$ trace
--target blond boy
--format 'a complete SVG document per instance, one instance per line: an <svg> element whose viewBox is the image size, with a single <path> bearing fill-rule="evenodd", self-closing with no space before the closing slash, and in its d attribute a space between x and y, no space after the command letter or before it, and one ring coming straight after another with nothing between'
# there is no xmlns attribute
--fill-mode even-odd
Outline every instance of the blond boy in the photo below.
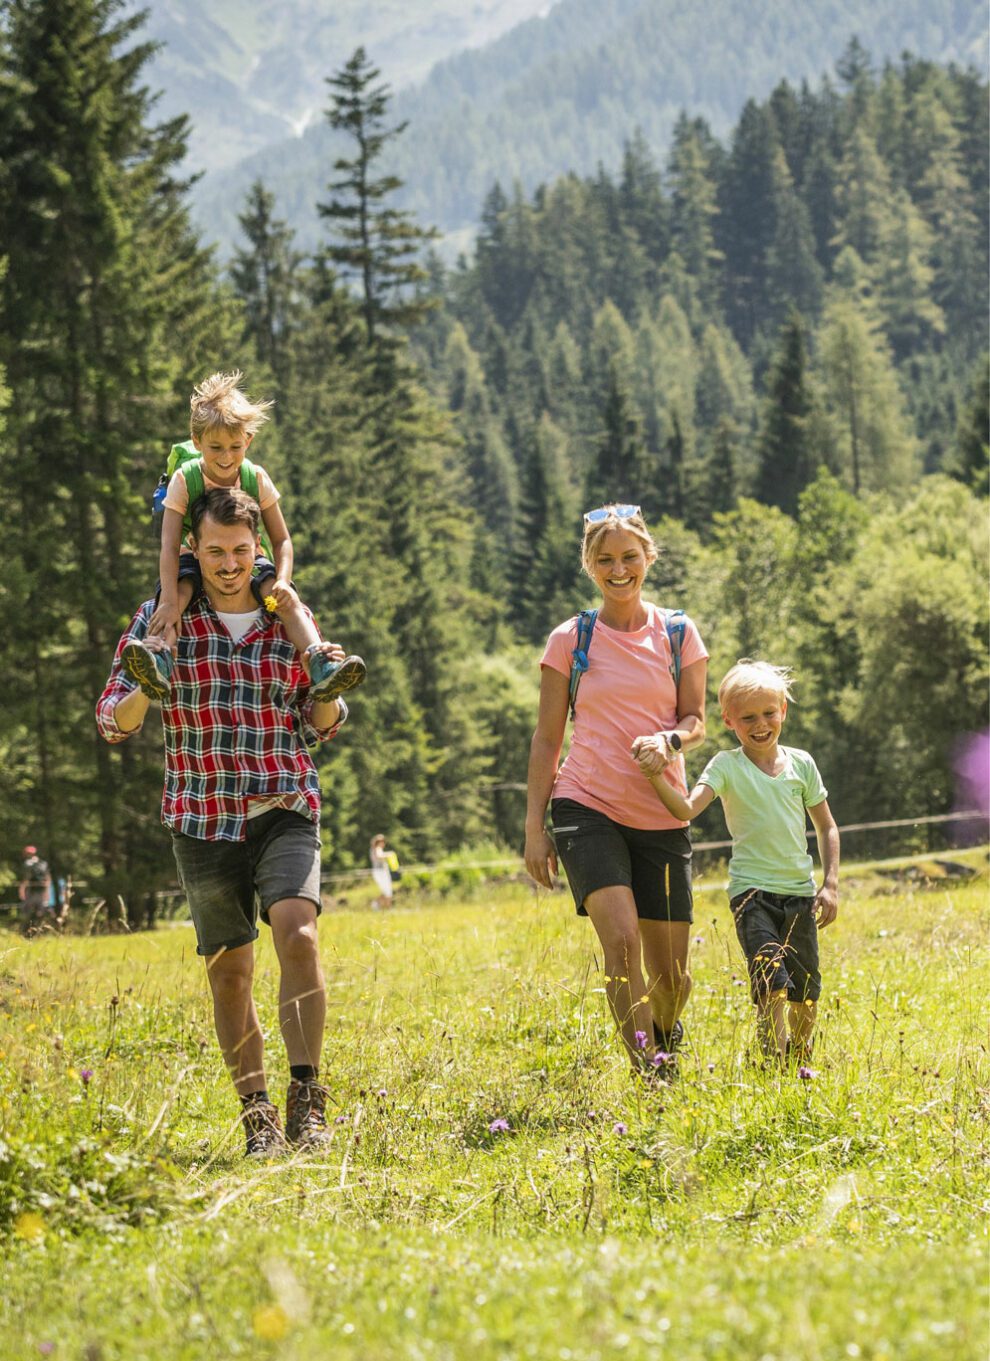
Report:
<svg viewBox="0 0 990 1361"><path fill-rule="evenodd" d="M190 501L214 489L247 489L243 472L247 452L260 426L267 421L272 401L254 402L239 387L243 375L238 372L213 374L194 389L190 402L190 431L199 459L182 465L172 474L165 497L160 556L160 596L144 640L132 640L121 659L124 670L150 698L165 702L169 696L175 649L183 614L194 596L202 589L202 576L190 536ZM252 469L263 526L272 549L273 563L260 551L255 561L253 593L259 604L263 601L277 614L291 643L296 647L311 683L313 699L324 703L363 681L366 667L360 658L352 656L334 664L320 648L320 636L312 618L291 584L294 557L292 541L280 507L280 494L264 468L254 463ZM159 648L159 638L168 646Z"/></svg>
<svg viewBox="0 0 990 1361"><path fill-rule="evenodd" d="M747 959L761 1045L767 1057L793 1057L803 1062L809 1057L821 984L817 930L835 920L838 904L839 834L827 802L827 793L813 758L806 752L778 743L790 696L790 671L766 662L744 659L731 668L720 685L718 696L723 720L736 736L740 747L713 756L689 796L681 795L662 774L676 753L664 734L634 743L633 754L667 809L686 822L694 819L719 796L732 840L729 892L737 934ZM817 890L806 835L805 812L815 827L823 873L823 885Z"/></svg>

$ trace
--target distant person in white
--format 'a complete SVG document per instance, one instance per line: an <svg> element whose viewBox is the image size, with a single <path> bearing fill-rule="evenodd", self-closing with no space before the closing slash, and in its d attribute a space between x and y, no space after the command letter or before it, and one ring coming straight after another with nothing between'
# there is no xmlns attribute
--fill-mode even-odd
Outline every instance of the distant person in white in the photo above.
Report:
<svg viewBox="0 0 990 1361"><path fill-rule="evenodd" d="M372 909L388 909L393 903L393 880L386 847L386 837L378 833L370 840L369 853L372 878L378 890L378 895L372 902Z"/></svg>

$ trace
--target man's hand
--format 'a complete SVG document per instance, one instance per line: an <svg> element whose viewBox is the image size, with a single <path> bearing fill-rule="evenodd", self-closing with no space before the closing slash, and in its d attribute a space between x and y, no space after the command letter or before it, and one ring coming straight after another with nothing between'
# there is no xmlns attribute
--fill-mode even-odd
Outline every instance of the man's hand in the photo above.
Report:
<svg viewBox="0 0 990 1361"><path fill-rule="evenodd" d="M554 877L557 872L557 858L554 844L545 829L541 828L539 832L527 836L524 855L527 871L537 884L551 890L554 885Z"/></svg>
<svg viewBox="0 0 990 1361"><path fill-rule="evenodd" d="M819 927L824 927L830 924L836 919L838 908L838 895L836 890L827 886L823 886L816 896L813 911Z"/></svg>

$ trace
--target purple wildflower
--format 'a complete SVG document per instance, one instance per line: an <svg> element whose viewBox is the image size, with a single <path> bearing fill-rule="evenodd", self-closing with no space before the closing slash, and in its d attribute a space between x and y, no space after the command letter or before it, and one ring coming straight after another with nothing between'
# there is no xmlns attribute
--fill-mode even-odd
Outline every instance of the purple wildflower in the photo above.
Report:
<svg viewBox="0 0 990 1361"><path fill-rule="evenodd" d="M671 1062L673 1058L672 1054L658 1049L653 1056L651 1062L655 1068L659 1068L665 1066Z"/></svg>
<svg viewBox="0 0 990 1361"><path fill-rule="evenodd" d="M79 1077L85 1086L88 1086L94 1075L93 1070L85 1068L80 1071Z"/></svg>
<svg viewBox="0 0 990 1361"><path fill-rule="evenodd" d="M339 1125L347 1122L348 1118L346 1115L342 1114L336 1117L335 1123Z"/></svg>
<svg viewBox="0 0 990 1361"><path fill-rule="evenodd" d="M818 1071L806 1066L800 1066L797 1073L798 1078L804 1081L812 1080L818 1076Z"/></svg>
<svg viewBox="0 0 990 1361"><path fill-rule="evenodd" d="M627 1125L621 1121L614 1124L614 1133L620 1136L627 1134Z"/></svg>
<svg viewBox="0 0 990 1361"><path fill-rule="evenodd" d="M491 1134L495 1134L509 1131L510 1127L507 1119L500 1117L491 1121L488 1127Z"/></svg>
<svg viewBox="0 0 990 1361"><path fill-rule="evenodd" d="M647 1042L647 1036L645 1032L638 1030L635 1033L635 1043L638 1049L645 1049Z"/></svg>
<svg viewBox="0 0 990 1361"><path fill-rule="evenodd" d="M388 1094L386 1088L381 1088L378 1092L378 1096L382 1099L386 1098Z"/></svg>
<svg viewBox="0 0 990 1361"><path fill-rule="evenodd" d="M51 1341L43 1341L38 1343L38 1351L44 1355L49 1355L53 1353L55 1349L55 1343Z"/></svg>

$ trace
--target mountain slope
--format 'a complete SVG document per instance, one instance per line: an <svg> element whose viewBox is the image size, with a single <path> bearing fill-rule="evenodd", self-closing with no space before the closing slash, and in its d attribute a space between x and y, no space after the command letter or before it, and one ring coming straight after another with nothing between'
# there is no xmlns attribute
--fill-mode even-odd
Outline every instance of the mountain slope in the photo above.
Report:
<svg viewBox="0 0 990 1361"><path fill-rule="evenodd" d="M162 88L161 112L170 115L188 111L193 121L189 160L198 169L214 170L232 164L319 121L327 101L325 77L344 63L359 43L371 49L387 80L397 89L423 79L436 62L463 49L483 45L526 18L546 10L549 0L419 0L415 7L398 0L238 0L148 0L146 34L163 45L152 66L152 78ZM130 0L130 10L143 8L137 0Z"/></svg>
<svg viewBox="0 0 990 1361"><path fill-rule="evenodd" d="M496 178L507 186L518 179L526 190L567 170L590 172L598 162L615 167L624 142L638 126L661 157L680 109L705 117L717 134L726 133L746 99L764 97L780 79L817 81L856 35L877 63L909 50L916 56L985 68L987 21L982 0L754 0L717 0L685 8L678 0L563 0L543 18L532 18L480 51L464 53L439 64L422 86L396 95L394 116L412 124L389 166L406 181L405 202L421 219L454 233L476 222L483 197ZM224 172L206 178L197 189L194 209L206 235L227 248L236 234L236 212L249 181L260 175L277 195L280 213L294 223L302 246L311 247L320 235L314 205L324 195L336 149L330 132L322 122Z"/></svg>

